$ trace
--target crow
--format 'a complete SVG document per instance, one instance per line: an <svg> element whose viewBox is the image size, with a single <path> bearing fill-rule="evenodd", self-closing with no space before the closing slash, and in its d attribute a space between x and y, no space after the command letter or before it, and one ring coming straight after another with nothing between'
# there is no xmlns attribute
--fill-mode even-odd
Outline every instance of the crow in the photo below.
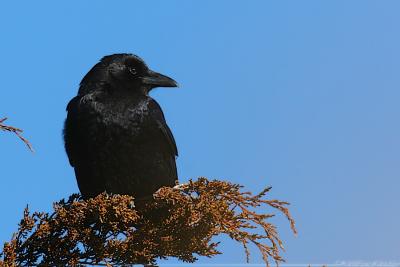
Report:
<svg viewBox="0 0 400 267"><path fill-rule="evenodd" d="M162 186L174 186L178 178L175 159L178 155L177 147L171 131L166 122L162 109L156 101L149 96L149 92L155 87L177 87L177 82L166 76L151 70L140 57L132 54L113 54L102 58L82 79L77 95L67 105L67 116L64 127L64 137L65 147L70 163L74 169L79 189L83 198L88 199L94 197L103 192L111 194L124 194L133 196L138 199L150 196Z"/></svg>

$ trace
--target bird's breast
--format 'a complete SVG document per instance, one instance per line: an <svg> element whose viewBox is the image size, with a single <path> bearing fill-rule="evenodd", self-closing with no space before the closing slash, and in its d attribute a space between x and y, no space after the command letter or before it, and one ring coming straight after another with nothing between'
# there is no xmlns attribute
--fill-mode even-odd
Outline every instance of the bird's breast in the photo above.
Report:
<svg viewBox="0 0 400 267"><path fill-rule="evenodd" d="M137 127L146 122L146 120L149 116L149 100L142 100L138 101L134 99L124 98L126 99L110 99L106 102L102 103L96 103L95 108L98 112L99 117L102 123L106 124L107 127L127 128L131 129Z"/></svg>

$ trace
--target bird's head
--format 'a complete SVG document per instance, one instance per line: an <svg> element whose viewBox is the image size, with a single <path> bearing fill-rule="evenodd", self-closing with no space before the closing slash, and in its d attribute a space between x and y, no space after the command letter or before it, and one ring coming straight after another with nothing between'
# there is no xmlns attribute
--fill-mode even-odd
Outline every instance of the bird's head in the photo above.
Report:
<svg viewBox="0 0 400 267"><path fill-rule="evenodd" d="M169 77L156 72L149 69L143 60L138 56L131 54L113 54L102 58L100 62L95 65L85 76L82 80L79 92L79 94L84 94L89 91L93 90L91 84L104 82L111 86L112 90L122 90L147 94L152 89L158 87L178 87L177 82Z"/></svg>

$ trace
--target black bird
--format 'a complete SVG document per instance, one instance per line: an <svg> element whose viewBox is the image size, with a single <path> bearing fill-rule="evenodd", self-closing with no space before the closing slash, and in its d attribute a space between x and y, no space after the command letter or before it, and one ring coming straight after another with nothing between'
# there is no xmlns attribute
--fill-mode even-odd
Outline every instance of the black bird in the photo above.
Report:
<svg viewBox="0 0 400 267"><path fill-rule="evenodd" d="M109 193L131 195L137 198L149 196L163 186L174 186L178 178L175 159L178 154L174 138L167 124L160 106L154 99L149 96L149 92L156 87L177 87L177 83L172 79L149 69L142 59L132 54L113 54L105 57L91 69L81 81L78 93L68 104L67 109L68 113L64 129L64 138L66 150L70 163L74 168L79 189L84 199L93 197L105 191Z"/></svg>

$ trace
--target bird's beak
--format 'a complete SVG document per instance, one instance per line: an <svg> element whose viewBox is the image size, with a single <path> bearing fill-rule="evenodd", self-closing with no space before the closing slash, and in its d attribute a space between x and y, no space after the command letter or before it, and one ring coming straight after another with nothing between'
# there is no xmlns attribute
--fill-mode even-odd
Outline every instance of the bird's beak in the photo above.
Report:
<svg viewBox="0 0 400 267"><path fill-rule="evenodd" d="M169 77L153 71L149 70L146 76L142 77L142 80L143 84L149 85L151 88L158 87L178 87L178 85L176 81Z"/></svg>

